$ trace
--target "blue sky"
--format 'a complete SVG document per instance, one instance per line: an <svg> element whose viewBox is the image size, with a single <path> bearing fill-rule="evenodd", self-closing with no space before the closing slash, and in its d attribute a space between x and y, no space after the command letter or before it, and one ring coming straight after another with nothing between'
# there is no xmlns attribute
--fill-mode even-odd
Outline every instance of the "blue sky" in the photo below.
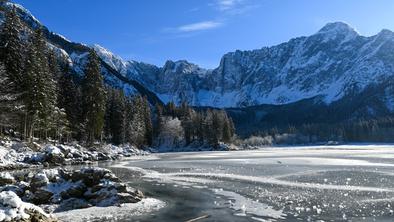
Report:
<svg viewBox="0 0 394 222"><path fill-rule="evenodd" d="M212 68L218 65L223 54L238 49L245 50L256 49L281 43L295 37L313 34L328 22L337 21L343 21L349 24L363 35L374 35L384 28L394 30L394 1L390 0L110 0L13 0L28 9L51 30L61 34L73 41L88 44L99 44L126 59L131 59L161 65L168 59L175 60L185 59L207 68Z"/></svg>

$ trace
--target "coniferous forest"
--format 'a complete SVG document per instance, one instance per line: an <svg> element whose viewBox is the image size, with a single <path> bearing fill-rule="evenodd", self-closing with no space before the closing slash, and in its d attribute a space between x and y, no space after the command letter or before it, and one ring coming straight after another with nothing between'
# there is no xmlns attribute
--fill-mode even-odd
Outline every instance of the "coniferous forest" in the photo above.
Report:
<svg viewBox="0 0 394 222"><path fill-rule="evenodd" d="M92 145L96 143L130 144L140 147L169 145L167 146L210 145L215 146L222 142L229 142L234 138L235 132L233 122L224 111L210 110L198 112L184 103L178 108L173 102L166 105L149 103L146 97L138 95L127 95L121 90L105 84L102 76L100 60L94 50L90 51L82 76L75 73L68 63L58 58L57 54L47 43L41 27L30 29L21 21L15 9L7 12L1 31L0 43L2 48L0 58L0 135L7 135L20 138L25 141L31 142L35 139L46 141L52 140L65 142L78 141L87 145Z"/></svg>

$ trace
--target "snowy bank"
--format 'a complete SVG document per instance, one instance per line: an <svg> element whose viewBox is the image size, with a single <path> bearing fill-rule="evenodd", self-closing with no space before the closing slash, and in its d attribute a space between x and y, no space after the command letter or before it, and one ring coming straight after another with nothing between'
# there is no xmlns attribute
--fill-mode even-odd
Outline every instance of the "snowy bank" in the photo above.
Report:
<svg viewBox="0 0 394 222"><path fill-rule="evenodd" d="M43 222L47 222L58 221L50 215L44 212L44 210L39 207L34 205L30 203L23 202L14 192L10 191L4 191L0 193L0 221L9 221L26 222L30 221Z"/></svg>
<svg viewBox="0 0 394 222"><path fill-rule="evenodd" d="M137 216L153 212L165 207L165 203L159 200L151 198L147 198L135 204L123 204L118 207L110 206L112 207L93 207L85 209L81 209L57 213L55 215L59 220L64 221L82 222L89 221L104 221L111 221L120 220L132 216Z"/></svg>
<svg viewBox="0 0 394 222"><path fill-rule="evenodd" d="M162 207L163 203L157 200L145 198L142 192L131 187L124 183L109 170L100 168L85 167L80 170L51 169L41 170L34 173L30 171L19 171L12 173L4 173L0 174L0 221L26 221L33 216L43 218L42 220L34 220L45 222L54 219L49 215L56 212L60 215L70 215L67 213L62 213L78 209L90 209L82 212L88 212L99 207L105 215L118 209L125 213L131 210L135 213L147 211Z"/></svg>
<svg viewBox="0 0 394 222"><path fill-rule="evenodd" d="M130 145L117 146L111 145L98 145L95 147L88 148L78 145L80 144L64 145L53 145L33 143L29 144L17 141L7 140L0 140L0 170L6 170L26 168L33 166L31 165L40 166L53 166L72 165L89 163L97 161L107 161L120 159L124 157L147 155L149 152L138 149Z"/></svg>

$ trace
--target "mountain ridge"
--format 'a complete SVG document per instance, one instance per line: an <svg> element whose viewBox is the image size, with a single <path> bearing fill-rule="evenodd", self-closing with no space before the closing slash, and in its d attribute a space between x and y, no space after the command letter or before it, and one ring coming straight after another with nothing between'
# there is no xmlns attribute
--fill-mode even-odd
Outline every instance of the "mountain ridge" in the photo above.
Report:
<svg viewBox="0 0 394 222"><path fill-rule="evenodd" d="M390 78L394 70L390 48L394 48L394 33L388 30L384 30L373 36L367 37L361 35L347 24L342 22L334 22L326 25L313 35L295 38L284 43L269 47L264 47L260 49L243 51L239 50L227 53L222 57L219 67L212 69L204 69L184 60L174 62L170 60L161 67L154 66L154 70L145 71L141 68L137 73L134 66L137 62L131 61L128 68L116 68L127 77L137 79L155 93L165 102L173 101L177 103L185 101L195 106L209 106L223 108L245 107L266 104L281 105L315 97L321 97L324 102L329 104L342 98L354 90L362 91L366 86L384 81L384 77ZM169 68L175 62L176 68Z"/></svg>
<svg viewBox="0 0 394 222"><path fill-rule="evenodd" d="M10 10L14 7L17 11L19 16L26 25L31 29L42 28L47 40L48 46L57 52L59 58L70 65L77 74L82 75L83 73L84 65L88 57L88 53L91 48L90 46L80 43L73 42L61 35L50 31L50 30L31 14L29 10L18 4L10 2L0 2L0 21L3 21L5 10ZM162 101L153 93L138 82L132 79L128 79L123 76L115 69L114 69L109 65L100 56L101 67L105 82L113 87L122 89L129 95L140 94L147 97L147 98L152 105L157 103L162 104Z"/></svg>
<svg viewBox="0 0 394 222"><path fill-rule="evenodd" d="M394 110L394 33L386 29L372 36L363 36L344 22L334 22L326 25L311 36L298 37L277 45L253 50L237 51L227 53L221 58L220 65L214 69L205 69L185 60L173 61L169 60L161 67L137 61L127 61L98 45L89 46L71 42L62 36L51 32L43 25L48 41L64 60L70 62L77 75L82 75L88 50L94 49L101 58L102 72L107 85L124 90L127 95L141 94L147 96L151 105L173 101L179 104L184 101L199 109L225 109L233 118L240 134L246 135L269 127L319 123L327 124L389 116L393 116ZM34 27L41 24L27 14L27 10L20 9L25 22Z"/></svg>

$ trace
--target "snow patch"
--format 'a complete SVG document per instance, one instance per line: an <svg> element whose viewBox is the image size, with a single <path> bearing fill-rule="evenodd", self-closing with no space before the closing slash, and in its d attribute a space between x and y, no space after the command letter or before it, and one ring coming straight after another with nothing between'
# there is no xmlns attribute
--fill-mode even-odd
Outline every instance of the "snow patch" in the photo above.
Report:
<svg viewBox="0 0 394 222"><path fill-rule="evenodd" d="M85 209L73 210L65 212L57 213L55 215L59 220L64 221L82 222L96 220L100 219L105 220L113 221L133 216L137 216L154 212L166 206L165 202L152 198L146 198L139 202L134 204L124 204L119 207L112 206L110 207L93 207Z"/></svg>
<svg viewBox="0 0 394 222"><path fill-rule="evenodd" d="M0 221L13 221L26 219L30 218L30 216L27 211L34 212L36 212L48 218L51 216L47 214L40 208L32 204L23 202L14 192L10 191L4 191L0 193Z"/></svg>
<svg viewBox="0 0 394 222"><path fill-rule="evenodd" d="M230 202L229 207L234 210L237 211L236 215L239 216L246 216L247 214L251 214L256 216L267 217L275 219L285 219L286 214L283 213L283 210L276 210L272 207L268 205L251 199L243 196L234 192L228 191L226 191L222 189L213 189L214 193L219 195L224 196L230 199Z"/></svg>

